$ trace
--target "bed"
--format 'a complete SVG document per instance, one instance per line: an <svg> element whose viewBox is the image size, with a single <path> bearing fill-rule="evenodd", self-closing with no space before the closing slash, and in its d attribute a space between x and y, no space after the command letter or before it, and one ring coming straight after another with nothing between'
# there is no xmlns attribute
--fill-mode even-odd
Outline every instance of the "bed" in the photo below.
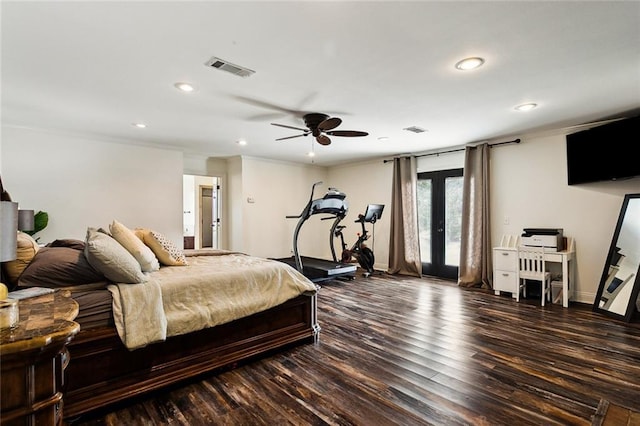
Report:
<svg viewBox="0 0 640 426"><path fill-rule="evenodd" d="M239 363L296 345L316 342L319 334L316 305L317 286L286 263L223 250L179 250L157 232L146 229L129 229L115 221L107 231L88 228L86 240L57 240L41 248L28 236L19 234L20 267L10 273L18 288L38 286L67 289L78 303L79 312L75 320L82 329L68 346L67 366L64 372L64 417L68 419L204 374L232 368ZM26 246L30 254L24 256Z"/></svg>

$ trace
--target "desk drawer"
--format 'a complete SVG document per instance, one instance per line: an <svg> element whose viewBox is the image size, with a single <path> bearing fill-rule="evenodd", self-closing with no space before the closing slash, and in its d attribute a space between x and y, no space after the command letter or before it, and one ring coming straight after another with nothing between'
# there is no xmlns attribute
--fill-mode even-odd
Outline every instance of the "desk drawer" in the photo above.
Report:
<svg viewBox="0 0 640 426"><path fill-rule="evenodd" d="M561 263L563 260L562 254L551 252L545 252L545 261L550 262L554 262Z"/></svg>
<svg viewBox="0 0 640 426"><path fill-rule="evenodd" d="M518 280L517 273L512 271L495 270L493 280L494 291L500 291L514 293L518 292Z"/></svg>
<svg viewBox="0 0 640 426"><path fill-rule="evenodd" d="M516 272L518 265L518 256L517 251L509 250L505 250L496 249L494 252L494 270L509 271Z"/></svg>

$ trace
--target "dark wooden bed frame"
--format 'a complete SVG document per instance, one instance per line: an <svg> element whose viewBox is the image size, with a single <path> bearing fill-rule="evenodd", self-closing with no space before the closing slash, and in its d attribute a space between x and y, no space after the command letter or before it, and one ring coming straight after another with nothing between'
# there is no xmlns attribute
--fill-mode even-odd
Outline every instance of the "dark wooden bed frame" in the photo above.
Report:
<svg viewBox="0 0 640 426"><path fill-rule="evenodd" d="M320 331L317 321L316 295L310 296L302 295L266 311L225 324L185 335L172 337L163 342L130 351L123 345L114 327L105 327L81 330L68 346L70 359L65 374L63 416L68 419L202 374L233 366L237 362L247 360L298 344L316 342Z"/></svg>

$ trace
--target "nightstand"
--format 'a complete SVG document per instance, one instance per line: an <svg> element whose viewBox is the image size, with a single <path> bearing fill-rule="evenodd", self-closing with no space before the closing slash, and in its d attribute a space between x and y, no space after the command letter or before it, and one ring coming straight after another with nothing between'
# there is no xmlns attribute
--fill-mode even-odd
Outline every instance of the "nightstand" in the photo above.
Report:
<svg viewBox="0 0 640 426"><path fill-rule="evenodd" d="M73 321L78 313L78 303L70 297L70 292L57 290L53 293L25 299L19 301L19 322L17 328L0 330L0 368L1 372L0 393L0 425L62 425L64 370L69 360L66 344L80 331L80 325Z"/></svg>

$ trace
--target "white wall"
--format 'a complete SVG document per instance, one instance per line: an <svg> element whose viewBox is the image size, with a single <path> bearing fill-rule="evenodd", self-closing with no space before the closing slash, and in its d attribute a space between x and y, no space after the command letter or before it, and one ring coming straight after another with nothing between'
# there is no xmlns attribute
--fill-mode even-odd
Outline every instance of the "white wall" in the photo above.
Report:
<svg viewBox="0 0 640 426"><path fill-rule="evenodd" d="M19 202L21 208L46 211L49 215L49 226L35 236L43 243L62 238L74 238L84 240L87 227L107 227L113 220L117 220L129 227L148 227L160 232L182 247L182 156L180 152L94 140L85 138L18 128L2 127L2 154L1 163L3 183L15 201Z"/></svg>
<svg viewBox="0 0 640 426"><path fill-rule="evenodd" d="M196 176L192 175L183 175L183 232L184 236L195 236L196 216L196 211L197 207L196 202L196 187L195 182Z"/></svg>
<svg viewBox="0 0 640 426"><path fill-rule="evenodd" d="M464 160L465 154L463 150L462 151L458 151L434 155L430 155L419 157L417 159L417 169L418 173L423 172L428 172L440 170L457 169L464 167Z"/></svg>
<svg viewBox="0 0 640 426"><path fill-rule="evenodd" d="M314 199L322 197L328 188L327 169L311 165L265 160L249 157L243 157L242 173L243 239L244 251L254 255L265 257L288 257L292 255L293 245L293 235L298 219L289 219L285 216L300 214L308 201L313 183L323 181L316 189ZM332 221L320 221L318 216L313 215L305 222L300 232L298 240L298 248L300 255L330 259L329 240L329 232Z"/></svg>
<svg viewBox="0 0 640 426"><path fill-rule="evenodd" d="M228 246L222 246L222 248L242 252L244 251L243 238L243 221L244 219L242 197L243 199L242 180L242 175L243 169L241 157L235 157L227 160L227 179L226 184L223 188L226 194L223 198L226 205L222 219L222 227L226 228L228 237Z"/></svg>

